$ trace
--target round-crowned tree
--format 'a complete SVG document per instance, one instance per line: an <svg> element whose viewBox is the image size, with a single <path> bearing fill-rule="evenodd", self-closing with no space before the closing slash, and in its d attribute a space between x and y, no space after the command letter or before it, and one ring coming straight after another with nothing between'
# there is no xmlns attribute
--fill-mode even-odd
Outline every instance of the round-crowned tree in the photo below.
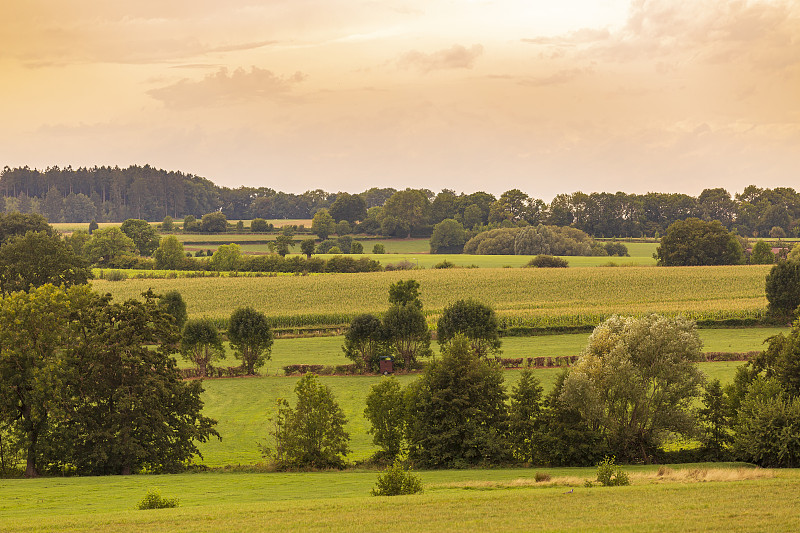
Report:
<svg viewBox="0 0 800 533"><path fill-rule="evenodd" d="M352 360L362 369L368 371L376 371L378 368L380 356L387 352L386 339L383 326L379 318L371 314L360 314L353 318L345 335L344 344L342 348L347 358Z"/></svg>
<svg viewBox="0 0 800 533"><path fill-rule="evenodd" d="M273 341L273 334L269 323L265 315L250 307L237 308L230 317L227 334L231 345L234 349L234 355L240 360L248 375L252 375L270 358Z"/></svg>
<svg viewBox="0 0 800 533"><path fill-rule="evenodd" d="M768 303L768 310L772 315L790 318L800 304L800 261L781 261L773 266L766 278L765 290Z"/></svg>
<svg viewBox="0 0 800 533"><path fill-rule="evenodd" d="M459 254L463 252L464 246L467 240L467 234L462 224L453 219L445 219L434 226L434 229L430 241L430 251L434 254Z"/></svg>
<svg viewBox="0 0 800 533"><path fill-rule="evenodd" d="M464 335L474 353L480 356L485 356L490 352L498 352L501 345L498 328L498 322L494 311L490 306L471 299L465 300L461 299L446 307L437 325L438 340L440 344L447 344L457 335Z"/></svg>
<svg viewBox="0 0 800 533"><path fill-rule="evenodd" d="M213 321L207 317L189 320L184 326L180 345L183 357L195 364L201 377L207 376L211 363L224 357L224 350L219 332Z"/></svg>
<svg viewBox="0 0 800 533"><path fill-rule="evenodd" d="M160 297L158 301L160 308L173 318L178 329L182 329L188 319L187 306L180 292L176 290L172 290L167 292Z"/></svg>
<svg viewBox="0 0 800 533"><path fill-rule="evenodd" d="M678 220L669 226L657 249L656 256L659 265L666 266L732 265L744 263L744 258L743 250L738 238L732 233L728 232L719 221L704 221L697 218L688 218L684 220Z"/></svg>

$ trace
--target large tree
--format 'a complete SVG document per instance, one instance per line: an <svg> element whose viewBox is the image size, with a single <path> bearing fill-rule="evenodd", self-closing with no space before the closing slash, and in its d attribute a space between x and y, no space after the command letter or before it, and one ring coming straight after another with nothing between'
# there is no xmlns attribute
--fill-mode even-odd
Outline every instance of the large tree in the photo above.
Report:
<svg viewBox="0 0 800 533"><path fill-rule="evenodd" d="M773 266L766 278L765 290L768 303L768 309L772 315L790 318L800 305L800 260L785 260Z"/></svg>
<svg viewBox="0 0 800 533"><path fill-rule="evenodd" d="M85 260L77 255L59 236L45 231L29 231L25 235L12 237L4 244L0 245L0 292L4 295L17 290L27 291L48 283L67 286L85 284L93 275Z"/></svg>
<svg viewBox="0 0 800 533"><path fill-rule="evenodd" d="M180 343L180 350L185 359L195 364L201 377L207 376L212 363L224 357L224 351L221 337L215 323L207 317L188 320L184 326Z"/></svg>
<svg viewBox="0 0 800 533"><path fill-rule="evenodd" d="M490 306L471 299L462 299L451 304L444 309L437 325L437 336L440 344L447 344L458 335L463 335L468 341L473 352L480 356L485 356L490 352L498 352L501 345L498 328L498 322L494 311Z"/></svg>
<svg viewBox="0 0 800 533"><path fill-rule="evenodd" d="M311 228L313 233L317 235L322 240L327 239L329 235L334 234L336 222L327 209L320 209L315 214L312 220L312 224Z"/></svg>
<svg viewBox="0 0 800 533"><path fill-rule="evenodd" d="M148 291L143 301L131 300L114 304L108 296L92 295L79 316L82 327L81 343L71 353L68 361L72 369L70 378L65 384L72 402L64 419L53 430L57 453L48 459L54 464L74 467L78 473L95 475L132 473L144 470L151 472L175 472L183 469L193 457L200 454L196 444L219 434L213 428L215 421L201 415L203 389L200 381L184 382L178 373L174 357L179 331L154 294Z"/></svg>
<svg viewBox="0 0 800 533"><path fill-rule="evenodd" d="M156 229L145 220L137 219L127 219L120 226L121 231L133 240L135 246L139 254L143 256L151 256L159 245L159 238Z"/></svg>
<svg viewBox="0 0 800 533"><path fill-rule="evenodd" d="M274 457L278 468L285 469L308 468L340 468L344 466L344 459L349 452L349 434L345 431L346 417L336 401L329 387L321 383L314 374L307 373L297 383L295 390L297 401L293 409L285 399L279 399L274 431L275 447L263 446L261 450Z"/></svg>
<svg viewBox="0 0 800 533"><path fill-rule="evenodd" d="M622 459L648 461L668 436L675 434L689 435L694 427L695 418L691 410L703 378L695 363L700 359L701 342L697 334L694 322L682 317L670 318L657 315L649 315L642 318L623 317L615 315L595 328L586 347L564 382L561 400L577 409L588 426L601 432L610 450Z"/></svg>
<svg viewBox="0 0 800 533"><path fill-rule="evenodd" d="M0 300L0 419L11 425L21 434L26 458L26 476L33 477L39 475L40 442L48 432L50 420L64 406L67 369L66 354L77 346L79 339L79 328L70 315L75 308L80 308L89 297L88 286L79 286L65 291L48 284L28 292L17 292Z"/></svg>
<svg viewBox="0 0 800 533"><path fill-rule="evenodd" d="M430 241L430 252L434 254L440 254L462 253L465 244L467 240L467 234L462 224L453 219L445 219L435 225Z"/></svg>
<svg viewBox="0 0 800 533"><path fill-rule="evenodd" d="M25 235L28 231L39 232L45 232L49 234L55 234L53 227L48 224L46 219L42 216L37 214L23 214L15 212L7 214L0 213L0 244L2 244L12 237Z"/></svg>
<svg viewBox="0 0 800 533"><path fill-rule="evenodd" d="M405 446L405 430L406 424L404 395L398 379L392 377L386 377L380 382L372 386L366 398L364 416L370 423L369 433L373 435L373 443L383 449L375 455L382 456L389 460L394 460L403 450Z"/></svg>
<svg viewBox="0 0 800 533"><path fill-rule="evenodd" d="M267 317L262 313L250 307L243 307L235 310L230 317L227 335L236 358L241 360L248 375L252 375L270 358L273 341L273 334Z"/></svg>
<svg viewBox="0 0 800 533"><path fill-rule="evenodd" d="M135 245L132 239L126 235L117 227L110 227L108 228L100 229L93 232L91 238L84 244L84 252L89 262L95 264L102 266L113 266L116 261L125 255L133 253Z"/></svg>
<svg viewBox="0 0 800 533"><path fill-rule="evenodd" d="M344 337L344 343L342 348L346 357L357 364L359 368L368 372L377 371L379 364L380 356L387 352L386 340L383 325L378 317L372 314L360 314L353 318Z"/></svg>
<svg viewBox="0 0 800 533"><path fill-rule="evenodd" d="M168 235L163 237L154 253L156 268L170 270L181 269L186 262L184 246L175 235Z"/></svg>
<svg viewBox="0 0 800 533"><path fill-rule="evenodd" d="M412 233L415 229L424 225L427 219L427 213L430 203L427 197L422 191L413 189L405 189L394 194L387 200L384 206L384 212L387 218L396 221L406 232L406 236L410 237Z"/></svg>
<svg viewBox="0 0 800 533"><path fill-rule="evenodd" d="M336 199L331 206L329 210L330 214L336 222L345 220L352 224L365 219L367 214L366 204L363 198L359 195L350 194L345 192L341 192L337 194Z"/></svg>
<svg viewBox="0 0 800 533"><path fill-rule="evenodd" d="M486 361L473 353L466 339L460 338L453 341L442 353L442 357L430 365L420 379L409 386L407 401L409 455L412 460L426 467L435 468L455 468L499 462L509 458L506 440L507 415L505 402L507 398L503 384L502 370L495 364Z"/></svg>
<svg viewBox="0 0 800 533"><path fill-rule="evenodd" d="M719 221L704 221L697 218L688 218L673 223L667 228L667 232L662 238L656 254L659 265L668 266L729 265L741 264L744 260L742 247L738 239L733 233L729 233Z"/></svg>

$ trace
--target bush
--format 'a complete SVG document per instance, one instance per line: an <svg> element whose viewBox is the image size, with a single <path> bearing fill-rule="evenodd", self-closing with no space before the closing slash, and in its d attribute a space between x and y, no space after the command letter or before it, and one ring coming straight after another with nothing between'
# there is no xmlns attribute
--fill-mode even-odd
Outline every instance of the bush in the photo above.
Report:
<svg viewBox="0 0 800 533"><path fill-rule="evenodd" d="M137 508L140 510L159 509L168 508L174 508L178 506L179 502L177 498L163 498L158 491L152 488L143 499L138 503Z"/></svg>
<svg viewBox="0 0 800 533"><path fill-rule="evenodd" d="M384 472L378 479L376 485L371 492L373 496L389 496L415 494L423 491L421 479L416 475L410 472L410 470L404 467L400 459L396 459Z"/></svg>
<svg viewBox="0 0 800 533"><path fill-rule="evenodd" d="M532 259L527 263L526 267L543 268L564 268L568 267L568 261L562 258L548 255L538 255Z"/></svg>
<svg viewBox="0 0 800 533"><path fill-rule="evenodd" d="M615 456L606 456L603 461L598 464L597 471L597 481L604 486L617 486L630 485L630 480L628 474L624 472L620 466L615 464Z"/></svg>
<svg viewBox="0 0 800 533"><path fill-rule="evenodd" d="M109 270L102 278L108 281L122 281L128 279L127 273L120 270Z"/></svg>
<svg viewBox="0 0 800 533"><path fill-rule="evenodd" d="M445 259L441 262L436 264L433 268L436 269L442 269L455 268L455 264Z"/></svg>
<svg viewBox="0 0 800 533"><path fill-rule="evenodd" d="M385 254L385 247L382 243L378 243L374 245L372 252L374 254Z"/></svg>
<svg viewBox="0 0 800 533"><path fill-rule="evenodd" d="M409 261L404 259L396 263L389 263L385 265L385 271L404 270L411 270L417 268L415 264Z"/></svg>

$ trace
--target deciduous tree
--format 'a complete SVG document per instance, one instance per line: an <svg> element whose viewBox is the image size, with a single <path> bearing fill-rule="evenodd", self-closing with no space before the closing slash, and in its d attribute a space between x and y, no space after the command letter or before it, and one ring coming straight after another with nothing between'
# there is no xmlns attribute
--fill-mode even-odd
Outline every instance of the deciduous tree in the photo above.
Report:
<svg viewBox="0 0 800 533"><path fill-rule="evenodd" d="M496 352L500 350L501 342L499 337L498 322L494 311L490 306L471 299L465 300L461 299L446 307L443 311L437 325L437 336L440 344L447 344L457 336L461 335L465 337L474 353L480 356L485 356L490 352Z"/></svg>
<svg viewBox="0 0 800 533"><path fill-rule="evenodd" d="M213 362L224 358L224 350L219 332L213 321L207 317L188 320L184 326L180 343L181 353L185 359L195 364L202 378L207 376L209 368Z"/></svg>
<svg viewBox="0 0 800 533"><path fill-rule="evenodd" d="M248 375L252 375L270 358L273 341L273 333L266 316L250 307L237 308L230 317L228 331L228 338L234 350L234 355L240 360Z"/></svg>

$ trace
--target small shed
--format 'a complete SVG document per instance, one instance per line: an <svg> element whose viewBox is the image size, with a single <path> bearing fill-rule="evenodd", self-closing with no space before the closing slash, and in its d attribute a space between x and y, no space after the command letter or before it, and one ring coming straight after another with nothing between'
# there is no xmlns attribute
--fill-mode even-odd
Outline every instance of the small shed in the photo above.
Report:
<svg viewBox="0 0 800 533"><path fill-rule="evenodd" d="M380 358L379 367L380 373L384 375L388 375L393 374L393 356L383 356Z"/></svg>

